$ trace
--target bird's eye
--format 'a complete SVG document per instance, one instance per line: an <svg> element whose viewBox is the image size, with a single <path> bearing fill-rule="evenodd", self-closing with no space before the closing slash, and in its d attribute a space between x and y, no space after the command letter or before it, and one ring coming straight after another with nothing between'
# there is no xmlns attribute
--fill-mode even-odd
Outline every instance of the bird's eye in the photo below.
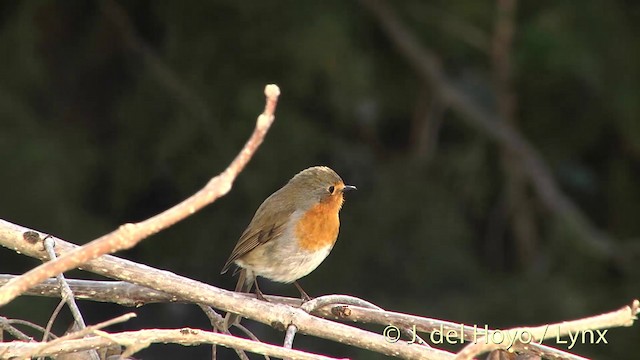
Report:
<svg viewBox="0 0 640 360"><path fill-rule="evenodd" d="M335 189L335 188L333 185L329 187L328 190L330 194L334 194L333 193Z"/></svg>

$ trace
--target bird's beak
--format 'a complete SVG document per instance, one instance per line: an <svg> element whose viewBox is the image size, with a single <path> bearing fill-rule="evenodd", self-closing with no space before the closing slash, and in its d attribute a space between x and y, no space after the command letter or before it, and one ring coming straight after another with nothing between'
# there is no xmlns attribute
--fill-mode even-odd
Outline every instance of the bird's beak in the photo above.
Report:
<svg viewBox="0 0 640 360"><path fill-rule="evenodd" d="M342 192L350 191L352 190L356 190L358 189L354 186L349 185L345 185L342 190Z"/></svg>

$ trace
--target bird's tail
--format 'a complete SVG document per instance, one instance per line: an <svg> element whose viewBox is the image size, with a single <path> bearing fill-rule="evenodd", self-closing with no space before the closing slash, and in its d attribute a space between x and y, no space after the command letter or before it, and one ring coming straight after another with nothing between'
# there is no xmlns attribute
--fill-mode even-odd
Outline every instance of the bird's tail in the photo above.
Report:
<svg viewBox="0 0 640 360"><path fill-rule="evenodd" d="M247 275L247 270L242 268L239 272L239 276L235 291L238 292L249 293L253 285L255 277ZM228 330L230 326L231 326L240 320L241 317L237 314L227 312L225 317L224 326L225 330Z"/></svg>

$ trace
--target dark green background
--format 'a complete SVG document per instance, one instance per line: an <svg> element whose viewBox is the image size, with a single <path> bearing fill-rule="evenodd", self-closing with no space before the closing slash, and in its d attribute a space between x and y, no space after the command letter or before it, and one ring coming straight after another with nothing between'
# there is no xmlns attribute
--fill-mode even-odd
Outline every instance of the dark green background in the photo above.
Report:
<svg viewBox="0 0 640 360"><path fill-rule="evenodd" d="M420 78L379 27L374 17L357 1L188 1L184 2L2 1L0 7L0 217L80 244L125 223L145 219L187 197L224 168L246 141L264 104L263 87L276 82L282 90L276 120L262 147L238 179L230 194L185 221L118 255L231 290L235 279L218 273L237 239L261 201L300 170L313 165L329 165L360 191L347 195L339 241L326 261L301 283L312 296L339 293L362 297L387 309L495 328L541 324L582 317L618 308L639 296L637 272L640 198L640 68L640 2L618 0L532 1L518 3L513 48L513 88L518 102L515 125L541 154L561 188L597 227L609 234L628 257L624 261L592 255L570 225L550 212L528 185L524 189L533 226L534 246L524 253L514 233L514 219L506 186L508 173L521 162L502 163L504 148L471 126L450 107L428 112L438 91ZM393 1L391 7L425 47L435 52L449 79L490 112L497 112L489 45L497 17L494 1L440 1ZM208 321L196 306L168 304L137 308L139 317L113 330L187 326L208 328ZM581 345L575 352L600 359L636 359L640 335L637 327L610 330L607 345ZM1 310L2 315L30 319L44 326L57 301L51 299L20 298ZM299 335L297 347L342 357L373 358L371 353ZM139 354L140 358L206 358L210 348L155 345ZM0 248L0 273L21 273L38 262ZM112 305L81 302L88 323L94 323L131 310ZM255 324L260 339L281 343L283 334ZM294 287L263 282L264 292L296 295ZM418 131L426 122L438 130L423 143ZM55 331L66 328L70 317L65 312Z"/></svg>

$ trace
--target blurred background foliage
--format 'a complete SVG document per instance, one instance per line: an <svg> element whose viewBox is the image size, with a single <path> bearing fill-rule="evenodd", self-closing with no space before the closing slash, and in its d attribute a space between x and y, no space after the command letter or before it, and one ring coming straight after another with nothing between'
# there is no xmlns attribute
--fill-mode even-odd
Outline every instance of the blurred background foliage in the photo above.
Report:
<svg viewBox="0 0 640 360"><path fill-rule="evenodd" d="M513 40L502 55L510 64L510 70L495 65L494 37L504 1L408 1L390 3L400 20L438 60L448 80L493 114L502 114L496 73L507 70L507 94L515 109L506 120L539 151L562 190L582 210L592 224L610 236L620 256L597 256L568 223L543 204L525 176L509 191L523 163L506 148L466 122L451 106L438 100L438 87L418 76L363 3L348 1L277 1L273 2L47 1L24 0L0 2L0 154L0 217L81 244L128 222L142 220L182 200L224 168L247 139L264 104L263 85L277 82L282 92L275 123L259 151L237 181L231 193L203 211L120 256L230 289L235 279L218 273L237 239L261 201L301 169L318 164L329 165L360 190L349 195L342 212L342 228L337 246L321 267L301 282L311 295L341 293L359 296L391 310L497 328L540 324L585 316L617 308L639 295L637 271L640 202L640 21L640 3L625 0L539 1L518 3L512 20ZM137 308L140 317L118 328L209 326L197 306L166 304ZM633 359L640 349L640 333L636 327L608 332L609 345L582 345L573 351L601 359ZM3 309L1 314L45 324L57 300L21 298ZM296 345L331 355L373 358L371 353L301 336ZM206 357L210 349L155 345L139 354L143 358ZM90 324L130 311L115 305L80 303ZM0 272L19 273L38 263L0 248ZM249 322L263 340L280 342L283 335ZM263 292L296 295L294 287L263 283ZM60 332L67 324L60 319L55 329Z"/></svg>

